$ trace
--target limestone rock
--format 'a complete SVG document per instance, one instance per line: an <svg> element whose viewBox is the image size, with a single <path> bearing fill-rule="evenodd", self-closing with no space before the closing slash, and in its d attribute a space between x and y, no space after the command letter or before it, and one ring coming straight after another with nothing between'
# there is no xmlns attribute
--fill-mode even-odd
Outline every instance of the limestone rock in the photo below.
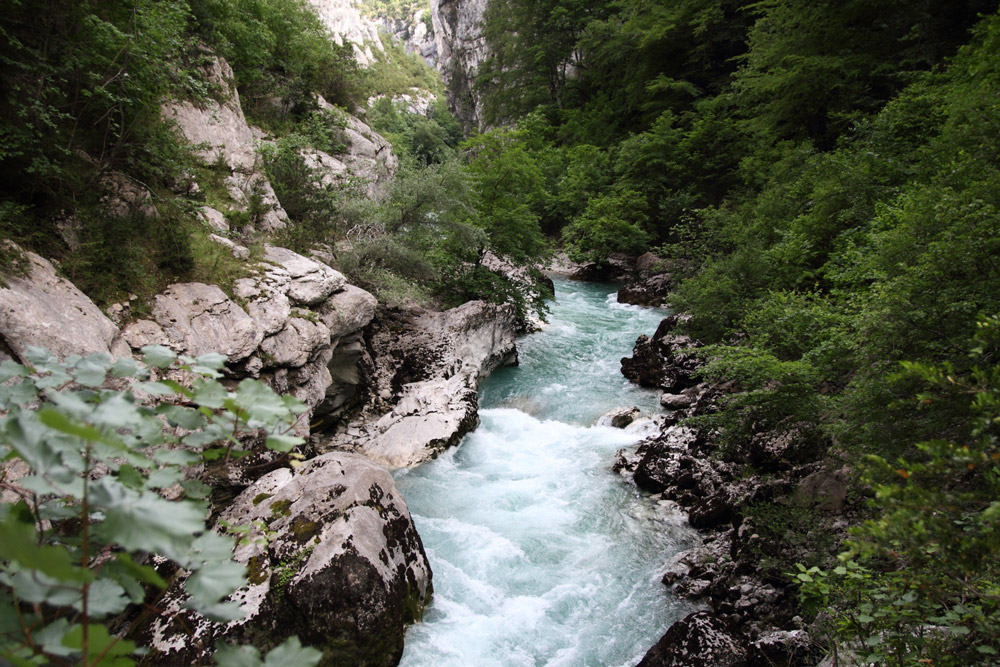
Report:
<svg viewBox="0 0 1000 667"><path fill-rule="evenodd" d="M172 285L155 297L152 315L154 321L161 327L169 342L169 346L176 351L193 356L214 352L226 354L231 362L237 362L251 355L262 341L263 333L251 317L223 293L218 287L199 283L181 283Z"/></svg>
<svg viewBox="0 0 1000 667"><path fill-rule="evenodd" d="M209 234L209 239L218 244L226 247L235 258L243 260L249 259L250 254L249 249L236 243L230 239L213 234Z"/></svg>
<svg viewBox="0 0 1000 667"><path fill-rule="evenodd" d="M397 406L388 414L384 416L365 434L367 438L359 448L368 458L391 468L408 467L435 457L449 447L457 445L461 438L478 426L478 397L473 383L467 375L456 375L448 379L440 378L407 386Z"/></svg>
<svg viewBox="0 0 1000 667"><path fill-rule="evenodd" d="M377 305L377 301L375 297L363 289L350 285L344 285L343 289L327 298L318 308L318 314L322 322L329 328L331 335L338 338L350 335L364 328L374 317Z"/></svg>
<svg viewBox="0 0 1000 667"><path fill-rule="evenodd" d="M431 571L418 533L390 474L361 456L338 451L309 460L298 473L282 468L267 474L240 494L219 518L235 525L253 525L253 532L235 549L234 558L248 567L249 584L232 596L247 614L246 619L228 624L212 623L182 609L183 595L176 585L162 604L180 616L172 626L169 613L157 618L146 631L156 651L155 664L186 665L203 658L198 647L209 647L219 640L253 644L264 652L293 635L324 653L324 664L362 664L383 666L396 665L402 653L404 625L419 620L431 593Z"/></svg>
<svg viewBox="0 0 1000 667"><path fill-rule="evenodd" d="M116 358L130 356L130 351L117 326L85 295L71 283L58 275L50 262L31 252L25 252L29 267L26 277L5 276L5 285L0 286L0 348L5 347L17 359L22 360L27 348L33 346L44 347L61 357L74 354L104 353Z"/></svg>
<svg viewBox="0 0 1000 667"><path fill-rule="evenodd" d="M246 311L255 321L265 336L272 335L283 329L291 314L291 304L285 293L290 279L286 273L268 272L263 279L246 278L237 280L235 286L236 297L246 300Z"/></svg>
<svg viewBox="0 0 1000 667"><path fill-rule="evenodd" d="M375 61L374 50L382 51L383 49L376 24L363 16L351 0L309 0L321 22L338 45L348 43L353 46L355 58L360 65L367 66Z"/></svg>
<svg viewBox="0 0 1000 667"><path fill-rule="evenodd" d="M373 353L372 388L361 417L318 445L322 449L346 448L361 452L389 467L406 467L433 458L446 448L454 445L478 424L478 403L476 391L480 379L499 366L516 360L515 335L517 324L513 309L479 302L470 302L442 313L422 312L399 314L399 321L378 320L371 344Z"/></svg>
<svg viewBox="0 0 1000 667"><path fill-rule="evenodd" d="M229 226L223 213L215 209L208 206L204 206L199 209L199 215L209 227L221 232L229 232Z"/></svg>
<svg viewBox="0 0 1000 667"><path fill-rule="evenodd" d="M482 22L489 0L431 0L430 8L434 37L437 46L438 58L437 67L445 81L449 104L467 130L484 130L482 101L476 94L474 87L475 76L480 65L489 55L482 29Z"/></svg>
<svg viewBox="0 0 1000 667"><path fill-rule="evenodd" d="M274 264L286 271L291 280L287 288L287 295L292 302L307 306L316 305L338 290L344 287L346 280L343 275L327 266L286 249L267 245L264 255L265 260Z"/></svg>
<svg viewBox="0 0 1000 667"><path fill-rule="evenodd" d="M287 366L295 368L303 366L309 361L317 349L330 343L330 331L324 324L297 317L291 317L281 331L264 339L259 347L269 359L268 365Z"/></svg>
<svg viewBox="0 0 1000 667"><path fill-rule="evenodd" d="M245 207L251 196L259 199L265 210L254 225L265 232L282 228L289 221L268 180L258 168L258 157L256 149L257 136L246 121L234 83L234 74L226 61L218 57L210 57L202 72L203 78L223 92L225 102L209 101L202 106L186 101L173 101L164 105L161 112L166 120L174 123L185 140L196 148L196 153L207 163L223 162L230 172L226 183L234 200ZM219 220L210 213L206 213L209 224L219 225Z"/></svg>
<svg viewBox="0 0 1000 667"><path fill-rule="evenodd" d="M726 624L710 613L702 611L694 613L671 626L667 632L653 648L649 650L637 667L743 667L747 664L747 651L741 639L728 628Z"/></svg>

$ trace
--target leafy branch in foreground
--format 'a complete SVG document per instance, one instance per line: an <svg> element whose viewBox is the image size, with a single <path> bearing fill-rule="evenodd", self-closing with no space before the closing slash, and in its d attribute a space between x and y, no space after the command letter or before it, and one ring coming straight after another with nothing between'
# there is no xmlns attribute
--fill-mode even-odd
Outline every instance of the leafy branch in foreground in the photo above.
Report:
<svg viewBox="0 0 1000 667"><path fill-rule="evenodd" d="M891 462L873 455L867 461L866 480L872 486L877 517L854 529L849 551L840 556L842 563L830 573L802 567L795 576L802 583L805 603L821 608L833 603L834 634L854 647L867 663L894 665L933 664L943 666L994 664L1000 654L1000 564L995 557L1000 548L1000 363L1000 316L980 320L972 353L975 364L968 373L958 374L950 365L904 364L904 373L921 379L930 390L917 397L921 406L941 401L963 401L966 407L964 417L971 426L969 439L961 443L937 439L919 444L914 454Z"/></svg>
<svg viewBox="0 0 1000 667"><path fill-rule="evenodd" d="M157 602L174 578L186 571L187 606L213 621L231 621L242 616L238 606L224 600L246 582L244 567L232 560L233 538L219 535L207 526L211 488L197 477L201 466L224 466L246 452L244 442L261 437L269 449L286 454L304 441L291 432L304 404L291 397L280 397L259 381L244 380L231 392L218 380L226 356L179 357L165 347L144 347L144 366L129 358L113 360L106 355L72 356L61 362L47 350L31 349L25 366L9 361L0 364L0 455L6 463L0 471L0 491L12 501L0 505L0 659L19 666L40 664L127 665L145 652L129 638L151 615L159 613ZM222 647L215 656L219 665L316 665L321 654L290 640L262 660L254 650Z"/></svg>

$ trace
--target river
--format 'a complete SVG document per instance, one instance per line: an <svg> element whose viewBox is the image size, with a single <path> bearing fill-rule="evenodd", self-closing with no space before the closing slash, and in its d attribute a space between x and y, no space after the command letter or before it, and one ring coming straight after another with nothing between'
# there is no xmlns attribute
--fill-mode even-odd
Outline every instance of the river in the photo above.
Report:
<svg viewBox="0 0 1000 667"><path fill-rule="evenodd" d="M545 329L518 340L520 366L497 370L480 389L481 425L460 444L431 463L397 472L397 482L422 537L434 575L434 598L422 622L407 629L403 667L633 666L670 625L692 609L690 604L672 598L658 580L670 555L690 547L696 537L680 515L646 497L611 468L617 449L634 445L636 437L616 429L594 426L598 417L614 407L635 405L650 413L659 411L656 392L635 387L619 373L619 359L629 353L639 333L652 333L665 312L615 303L613 285L556 280L556 297Z"/></svg>

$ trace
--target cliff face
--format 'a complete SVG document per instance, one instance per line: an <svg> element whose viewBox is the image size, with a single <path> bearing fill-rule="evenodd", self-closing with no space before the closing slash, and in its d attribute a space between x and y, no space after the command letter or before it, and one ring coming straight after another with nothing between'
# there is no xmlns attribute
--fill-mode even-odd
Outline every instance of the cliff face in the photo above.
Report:
<svg viewBox="0 0 1000 667"><path fill-rule="evenodd" d="M333 38L340 46L347 42L353 45L356 59L360 65L366 66L375 61L373 49L381 51L382 47L376 24L361 15L353 0L309 0L309 4L314 8L318 16Z"/></svg>
<svg viewBox="0 0 1000 667"><path fill-rule="evenodd" d="M488 0L431 0L430 9L438 55L437 67L445 80L449 105L466 129L483 129L483 113L482 104L475 94L473 87L477 70L488 54L481 26Z"/></svg>

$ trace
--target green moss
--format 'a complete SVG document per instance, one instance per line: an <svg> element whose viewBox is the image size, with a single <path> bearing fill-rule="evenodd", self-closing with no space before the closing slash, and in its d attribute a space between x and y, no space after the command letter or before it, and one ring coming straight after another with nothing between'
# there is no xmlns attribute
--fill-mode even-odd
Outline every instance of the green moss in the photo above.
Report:
<svg viewBox="0 0 1000 667"><path fill-rule="evenodd" d="M277 519L278 518L290 516L290 507L293 501L287 500L280 500L272 503L270 506L271 513L273 518Z"/></svg>
<svg viewBox="0 0 1000 667"><path fill-rule="evenodd" d="M268 560L265 554L259 554L248 561L247 568L247 579L250 584L257 585L264 583L268 578Z"/></svg>
<svg viewBox="0 0 1000 667"><path fill-rule="evenodd" d="M275 570L271 588L275 603L280 602L284 595L289 584L300 570L302 565L309 557L315 549L314 545L309 546L291 557L280 562Z"/></svg>
<svg viewBox="0 0 1000 667"><path fill-rule="evenodd" d="M298 516L292 521L291 530L295 540L300 544L304 544L318 535L322 527L318 522L309 520L302 516Z"/></svg>
<svg viewBox="0 0 1000 667"><path fill-rule="evenodd" d="M251 503L255 506L259 505L260 503L269 498L274 494L261 493L254 497Z"/></svg>

